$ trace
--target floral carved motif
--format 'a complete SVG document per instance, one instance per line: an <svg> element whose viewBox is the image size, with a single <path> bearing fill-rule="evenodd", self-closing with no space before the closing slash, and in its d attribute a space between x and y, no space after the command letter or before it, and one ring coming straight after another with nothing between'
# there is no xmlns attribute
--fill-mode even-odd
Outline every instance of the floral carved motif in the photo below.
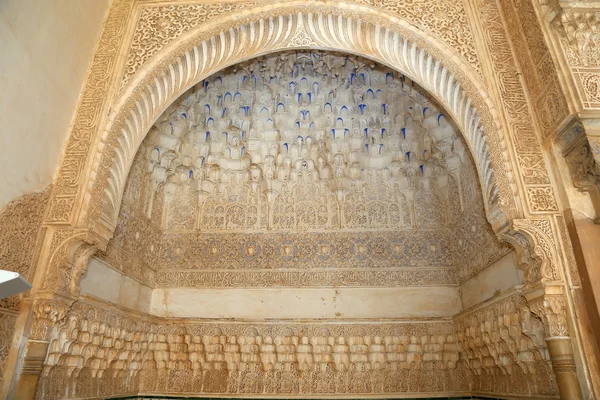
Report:
<svg viewBox="0 0 600 400"><path fill-rule="evenodd" d="M559 266L559 259L551 221L546 219L539 220L531 219L516 219L512 221L516 232L523 234L532 247L530 251L527 246L518 253L522 255L531 251L531 257L538 258L539 263L532 263L527 267L526 282L531 283L535 283L540 279L555 281L560 280L562 277ZM529 255L520 262L523 266L527 262Z"/></svg>
<svg viewBox="0 0 600 400"><path fill-rule="evenodd" d="M565 300L563 295L544 295L531 300L528 302L532 311L544 322L547 338L560 337L568 337L569 333L567 319Z"/></svg>
<svg viewBox="0 0 600 400"><path fill-rule="evenodd" d="M402 17L431 32L457 51L476 70L480 73L481 69L479 60L475 50L473 34L470 29L463 3L458 1L437 0L425 3L418 0L407 0L400 2L393 0L356 0L357 2L370 5L384 12L388 12Z"/></svg>
<svg viewBox="0 0 600 400"><path fill-rule="evenodd" d="M215 19L220 15L233 12L256 5L256 2L241 1L234 3L223 3L190 5L147 6L142 8L135 29L127 57L124 73L121 82L122 89L130 79L144 63L169 43L174 41L183 34L193 28Z"/></svg>
<svg viewBox="0 0 600 400"><path fill-rule="evenodd" d="M307 33L301 25L295 33L287 47L294 47L313 46L317 45L313 40Z"/></svg>
<svg viewBox="0 0 600 400"><path fill-rule="evenodd" d="M42 229L42 224L47 208L51 187L48 187L44 192L23 196L6 205L0 212L0 269L17 272L27 280L31 282L34 278L36 258ZM0 300L0 307L18 310L23 294L8 297Z"/></svg>
<svg viewBox="0 0 600 400"><path fill-rule="evenodd" d="M530 207L532 212L539 212L558 211L558 206L556 202L556 198L554 196L554 192L551 186L543 187L532 187L527 187L527 192L530 203Z"/></svg>
<svg viewBox="0 0 600 400"><path fill-rule="evenodd" d="M261 4L260 2L242 2L232 3L201 4L158 6L147 6L142 8L128 55L124 74L120 84L123 89L135 73L154 55L167 45L194 28L225 14L248 9ZM480 65L474 46L474 39L469 27L462 2L453 2L445 0L439 0L425 7L412 0L403 2L401 7L396 1L382 0L357 0L356 3L370 5L373 9L402 17L433 33L459 52L479 73ZM317 45L300 24L290 45L299 46Z"/></svg>

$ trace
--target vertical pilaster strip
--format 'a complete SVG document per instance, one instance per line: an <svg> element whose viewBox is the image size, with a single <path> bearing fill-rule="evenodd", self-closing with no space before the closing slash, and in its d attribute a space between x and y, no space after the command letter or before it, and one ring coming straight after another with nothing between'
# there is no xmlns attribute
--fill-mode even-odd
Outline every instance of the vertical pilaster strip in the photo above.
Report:
<svg viewBox="0 0 600 400"><path fill-rule="evenodd" d="M524 294L527 299L531 310L535 314L543 321L546 333L546 341L562 400L579 400L583 398L576 371L574 356L567 320L567 313L565 300L562 288L556 286L528 292Z"/></svg>

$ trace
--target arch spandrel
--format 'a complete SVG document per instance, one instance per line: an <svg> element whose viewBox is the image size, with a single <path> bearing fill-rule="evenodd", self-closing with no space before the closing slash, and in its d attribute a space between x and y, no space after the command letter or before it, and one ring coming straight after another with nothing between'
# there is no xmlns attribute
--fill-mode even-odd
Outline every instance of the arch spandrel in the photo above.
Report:
<svg viewBox="0 0 600 400"><path fill-rule="evenodd" d="M156 57L146 65L122 92L103 137L99 141L104 149L96 155L92 169L99 172L88 180L79 225L96 227L107 239L114 228L127 175L137 149L149 129L158 117L172 102L193 85L212 73L243 60L284 49L316 48L348 52L371 59L401 72L424 88L444 108L463 134L475 160L484 194L484 203L488 217L496 229L507 225L507 219L520 214L515 197L515 184L511 182L512 168L507 158L495 111L480 79L474 71L448 48L436 42L434 38L395 18L385 18L380 14L361 15L361 20L356 19L354 13L337 6L311 7L308 13L304 7L294 5L276 8L272 5L230 16L227 20L201 26L185 35L161 51L161 57Z"/></svg>

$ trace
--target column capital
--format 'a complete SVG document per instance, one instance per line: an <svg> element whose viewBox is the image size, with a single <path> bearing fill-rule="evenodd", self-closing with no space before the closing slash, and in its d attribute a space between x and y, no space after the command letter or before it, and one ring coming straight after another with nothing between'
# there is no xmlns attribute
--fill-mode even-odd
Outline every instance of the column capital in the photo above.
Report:
<svg viewBox="0 0 600 400"><path fill-rule="evenodd" d="M52 327L58 322L64 319L67 315L70 308L74 301L74 299L58 295L52 295L45 298L39 298L34 301L32 309L33 309L33 319L31 331L29 338L33 340L42 341L49 341L50 332Z"/></svg>
<svg viewBox="0 0 600 400"><path fill-rule="evenodd" d="M544 324L546 335L546 339L550 340L554 338L568 338L570 335L567 320L567 312L565 298L562 286L545 286L541 284L534 288L530 288L524 291L523 295L527 300L530 310L541 319Z"/></svg>

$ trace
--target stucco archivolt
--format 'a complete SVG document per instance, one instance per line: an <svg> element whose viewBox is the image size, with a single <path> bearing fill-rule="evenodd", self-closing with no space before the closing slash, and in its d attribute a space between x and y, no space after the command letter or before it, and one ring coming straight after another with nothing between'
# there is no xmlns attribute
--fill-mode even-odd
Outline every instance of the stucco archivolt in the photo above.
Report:
<svg viewBox="0 0 600 400"><path fill-rule="evenodd" d="M321 48L339 49L361 54L397 68L430 92L447 110L464 134L477 163L484 194L484 202L489 217L499 226L505 224L504 209L511 215L515 215L513 186L508 184L507 164L504 159L500 138L482 133L491 131L495 133L493 120L480 118L473 104L485 109L485 102L477 94L485 91L476 91L472 83L480 81L474 76L467 77L463 74L470 69L465 65L458 67L452 58L447 61L463 79L458 78L420 46L432 48L427 41L412 32L395 32L391 27L377 26L381 21L372 22L365 17L358 21L341 10L337 16L314 13L288 13L296 10L285 8L279 17L255 15L251 18L258 21L244 24L243 19L235 21L234 27L222 32L226 22L220 24L218 36L212 36L210 30L196 33L190 32L158 62L148 64L146 73L140 73L123 93L127 101L116 106L113 121L103 141L107 147L95 161L94 171L100 171L90 181L86 198L92 200L86 218L88 223L101 221L109 232L114 227L126 177L135 152L149 127L170 102L203 77L238 60L286 47L300 23ZM473 92L475 100L470 100L465 88ZM364 42L364 37L372 37L373 42ZM501 174L501 184L497 184L497 174ZM439 57L440 49L431 48ZM492 163L497 163L499 168L492 168ZM95 203L103 197L103 204ZM403 34L414 40L403 38ZM484 129L485 123L491 127Z"/></svg>

